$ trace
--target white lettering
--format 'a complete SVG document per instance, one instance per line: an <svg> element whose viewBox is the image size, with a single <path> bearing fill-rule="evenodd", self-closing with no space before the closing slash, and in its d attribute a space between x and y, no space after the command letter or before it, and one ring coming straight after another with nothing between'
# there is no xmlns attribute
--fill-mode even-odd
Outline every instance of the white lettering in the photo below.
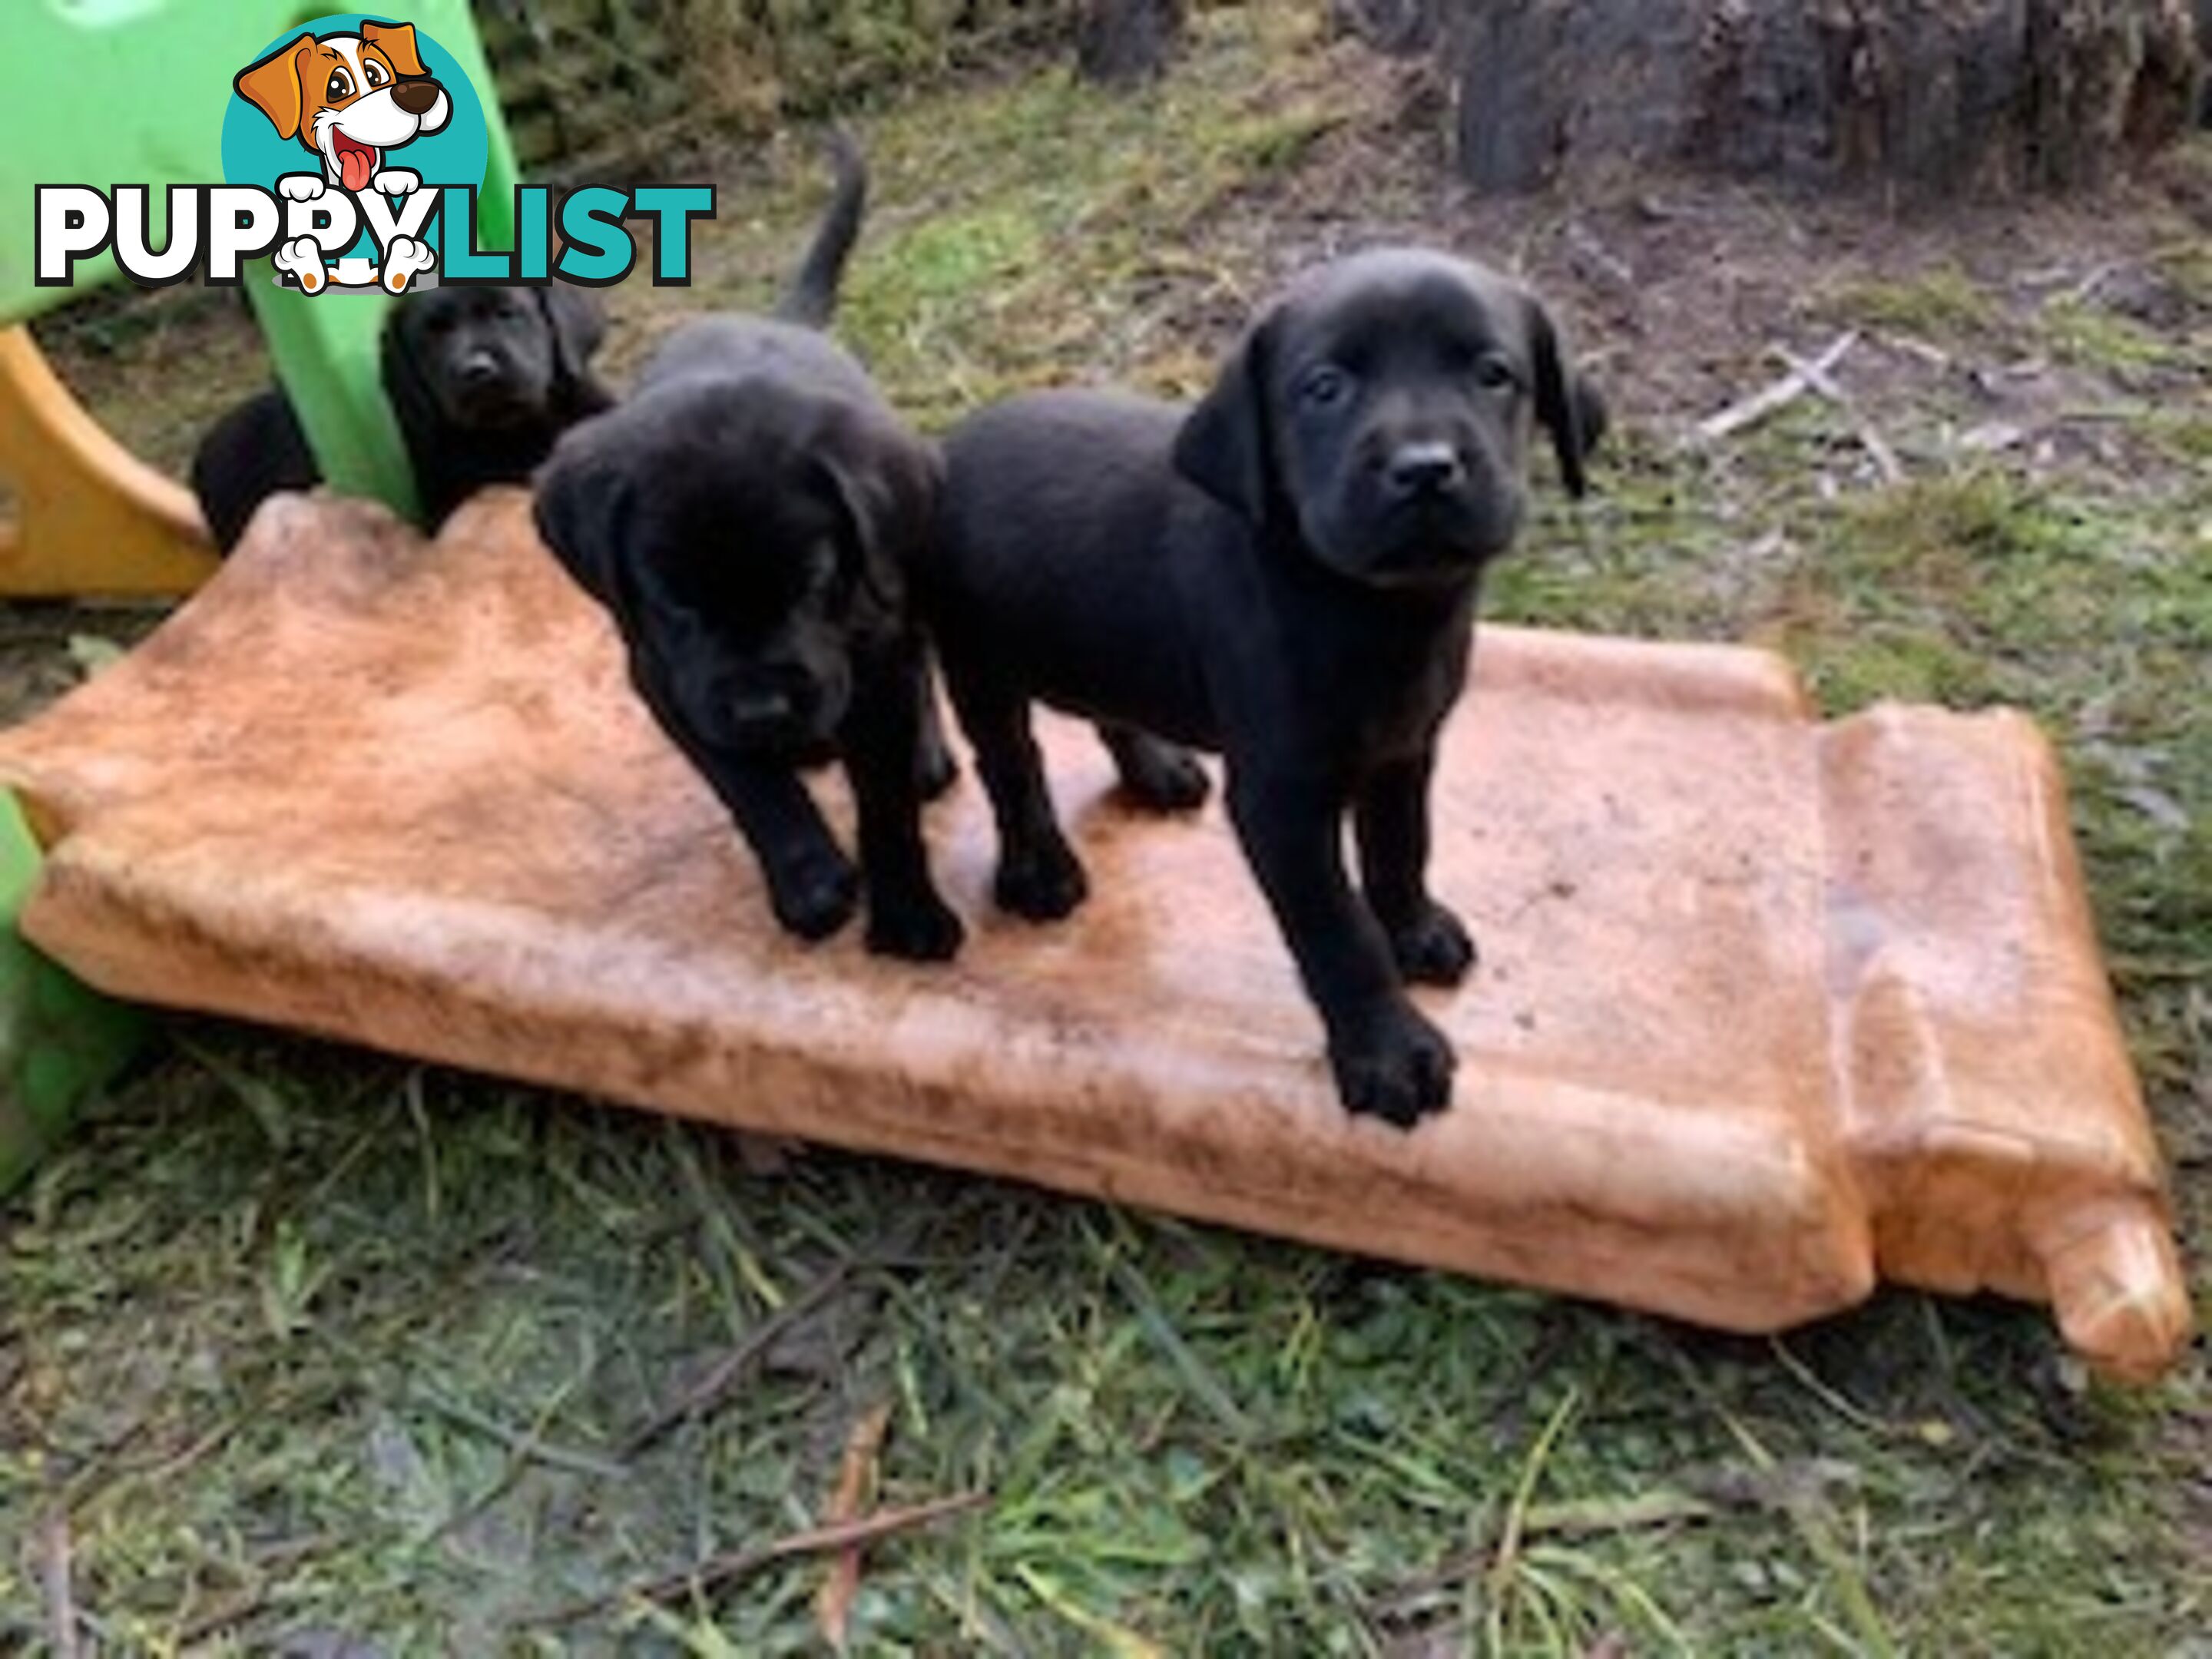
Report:
<svg viewBox="0 0 2212 1659"><path fill-rule="evenodd" d="M106 243L112 224L111 206L99 191L82 185L41 185L36 189L36 280L40 284L59 285L70 282L73 261L99 251Z"/></svg>
<svg viewBox="0 0 2212 1659"><path fill-rule="evenodd" d="M220 185L210 189L208 215L208 276L210 282L230 283L238 280L241 261L264 255L276 242L281 225L277 199L265 189L247 185Z"/></svg>
<svg viewBox="0 0 2212 1659"><path fill-rule="evenodd" d="M142 185L118 185L114 191L114 252L117 263L126 275L144 284L159 285L181 279L198 258L199 251L199 189L194 186L176 187L166 192L168 221L167 246L158 255L149 250L151 231L149 188Z"/></svg>

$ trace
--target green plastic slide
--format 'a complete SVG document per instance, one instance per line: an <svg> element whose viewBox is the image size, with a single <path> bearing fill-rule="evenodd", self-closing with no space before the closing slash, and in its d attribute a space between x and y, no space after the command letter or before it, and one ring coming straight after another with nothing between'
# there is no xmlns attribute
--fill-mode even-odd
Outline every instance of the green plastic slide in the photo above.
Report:
<svg viewBox="0 0 2212 1659"><path fill-rule="evenodd" d="M0 325L21 322L119 274L107 253L80 264L73 287L36 284L33 193L37 185L146 184L154 209L149 247L166 245L166 185L222 184L222 130L235 76L288 32L348 10L326 0L0 0L0 61L15 67L0 115ZM125 1065L146 1026L143 1017L100 998L21 939L15 921L38 876L40 853L15 800L0 789L0 1186L13 1186L66 1125L76 1106ZM242 283L269 344L270 356L332 489L412 511L415 492L397 428L379 383L377 344L389 300L380 293L310 297L276 284L268 260L246 266ZM453 55L477 91L489 131L478 236L487 247L511 246L515 161L466 0L413 0L369 14L381 21L410 22Z"/></svg>

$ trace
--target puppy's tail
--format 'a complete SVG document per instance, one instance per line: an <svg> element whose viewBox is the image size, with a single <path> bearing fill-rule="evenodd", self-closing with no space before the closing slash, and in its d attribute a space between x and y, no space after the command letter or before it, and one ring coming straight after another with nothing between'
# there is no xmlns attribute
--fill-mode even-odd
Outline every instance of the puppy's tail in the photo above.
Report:
<svg viewBox="0 0 2212 1659"><path fill-rule="evenodd" d="M843 127L832 127L827 141L836 171L835 188L805 259L775 313L779 319L813 328L826 328L835 312L842 271L859 233L866 205L868 181L867 166L855 141Z"/></svg>

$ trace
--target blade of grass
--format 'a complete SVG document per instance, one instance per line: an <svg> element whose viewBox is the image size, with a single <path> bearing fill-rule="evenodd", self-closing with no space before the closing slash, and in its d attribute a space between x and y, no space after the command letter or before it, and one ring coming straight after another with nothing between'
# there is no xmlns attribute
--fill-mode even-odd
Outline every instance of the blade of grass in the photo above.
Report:
<svg viewBox="0 0 2212 1659"><path fill-rule="evenodd" d="M1521 1548L1535 1487L1554 1447L1582 1404L1580 1386L1571 1383L1539 1434L1523 1463L1504 1518L1496 1553L1486 1577L1489 1591L1486 1635L1492 1653L1504 1650L1507 1615L1513 1597Z"/></svg>
<svg viewBox="0 0 2212 1659"><path fill-rule="evenodd" d="M1826 1523L1815 1499L1801 1499L1784 1505L1798 1534L1828 1576L1860 1650L1878 1659L1894 1659L1896 1649L1870 1597L1858 1566ZM1761 1472L1773 1472L1779 1462L1736 1415L1723 1409L1722 1422Z"/></svg>

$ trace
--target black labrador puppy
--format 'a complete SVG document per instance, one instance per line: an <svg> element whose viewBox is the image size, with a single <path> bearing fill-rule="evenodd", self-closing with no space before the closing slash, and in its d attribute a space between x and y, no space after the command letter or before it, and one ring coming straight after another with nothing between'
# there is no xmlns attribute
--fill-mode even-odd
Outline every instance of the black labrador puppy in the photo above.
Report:
<svg viewBox="0 0 2212 1659"><path fill-rule="evenodd" d="M1524 449L1533 422L1548 430L1568 489L1583 493L1583 461L1603 410L1571 368L1552 318L1529 293L1486 270L1436 252L1400 249L1359 254L1312 272L1263 313L1195 410L1118 394L1067 391L1021 396L971 416L946 439L947 483L920 586L950 690L992 799L1002 845L995 896L1004 908L1040 921L1065 915L1085 896L1085 874L1057 823L1030 728L1031 700L1224 754L1233 824L1327 1027L1329 1058L1345 1106L1404 1127L1447 1104L1455 1059L1443 1036L1407 999L1402 982L1458 983L1476 957L1466 927L1428 892L1429 791L1437 736L1467 677L1480 577L1522 525ZM1363 891L1346 878L1341 838L1347 811L1356 827Z"/></svg>
<svg viewBox="0 0 2212 1659"><path fill-rule="evenodd" d="M855 910L860 881L809 796L800 770L841 754L856 797L871 950L921 961L950 957L963 941L963 927L935 890L919 826L921 794L951 777L932 717L924 643L907 604L908 565L933 524L941 465L936 451L900 423L858 362L823 333L860 218L866 179L856 152L841 144L839 188L800 273L774 317L702 317L671 335L623 405L566 434L541 475L535 504L541 537L580 586L611 612L626 643L632 681L661 727L716 791L761 860L775 913L786 929L811 940L834 933Z"/></svg>
<svg viewBox="0 0 2212 1659"><path fill-rule="evenodd" d="M588 370L605 330L598 305L586 290L556 283L542 288L470 286L414 289L391 307L380 340L380 377L410 458L423 527L433 531L468 496L488 484L526 482L568 425L610 406L612 398ZM292 405L281 389L270 387L232 410L204 434L192 462L191 482L220 551L232 550L263 500L279 490L306 490L321 481L319 468Z"/></svg>

